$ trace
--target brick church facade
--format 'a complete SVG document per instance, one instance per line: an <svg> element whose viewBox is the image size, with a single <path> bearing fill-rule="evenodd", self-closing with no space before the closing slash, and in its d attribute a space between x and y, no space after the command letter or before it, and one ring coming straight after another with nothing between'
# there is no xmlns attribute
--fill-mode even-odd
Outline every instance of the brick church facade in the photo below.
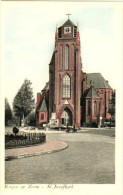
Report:
<svg viewBox="0 0 123 195"><path fill-rule="evenodd" d="M91 73L87 74L82 71L82 64L80 46L80 37L79 33L78 28L69 18L63 25L56 29L55 40L55 48L53 52L51 60L49 64L49 80L44 88L41 92L37 94L36 115L36 126L41 125L41 126L45 123L49 123L50 126L54 126L60 127L68 125L73 127L80 128L83 124L86 125L94 123L98 125L101 121L102 123L105 119L109 119L112 117L109 113L110 101L112 97L113 90L108 83L103 77L100 73Z"/></svg>

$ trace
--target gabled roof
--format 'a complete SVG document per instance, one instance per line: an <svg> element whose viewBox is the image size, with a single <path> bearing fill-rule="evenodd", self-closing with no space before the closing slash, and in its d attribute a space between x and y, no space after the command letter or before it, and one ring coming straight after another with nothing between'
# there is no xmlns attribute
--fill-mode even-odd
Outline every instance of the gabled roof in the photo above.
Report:
<svg viewBox="0 0 123 195"><path fill-rule="evenodd" d="M101 88L104 89L111 89L110 84L109 86L108 81L106 81L100 73L90 73L85 75L87 75L87 84L89 88L91 85L91 83L94 83L94 87L97 89Z"/></svg>
<svg viewBox="0 0 123 195"><path fill-rule="evenodd" d="M46 104L45 97L44 97L40 107L39 107L38 111L41 112L47 112L47 108Z"/></svg>
<svg viewBox="0 0 123 195"><path fill-rule="evenodd" d="M96 98L100 98L95 89L93 84L92 84L87 94L86 98L92 98L92 99Z"/></svg>
<svg viewBox="0 0 123 195"><path fill-rule="evenodd" d="M69 19L61 26L65 27L72 26L77 26Z"/></svg>

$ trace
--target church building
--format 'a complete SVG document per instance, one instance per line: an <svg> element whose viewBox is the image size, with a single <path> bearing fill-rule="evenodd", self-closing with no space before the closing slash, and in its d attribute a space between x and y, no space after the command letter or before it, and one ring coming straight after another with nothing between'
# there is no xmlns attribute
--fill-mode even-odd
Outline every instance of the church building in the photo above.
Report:
<svg viewBox="0 0 123 195"><path fill-rule="evenodd" d="M112 96L113 91L108 82L100 73L84 73L82 70L82 64L80 44L80 36L77 24L76 26L69 18L66 22L56 30L55 39L55 47L49 65L49 80L44 87L40 93L37 93L36 116L36 125L41 126L46 123L53 127L63 127L67 125L79 128L83 125L89 125L94 124L98 125L106 120L111 118L109 111L110 103Z"/></svg>

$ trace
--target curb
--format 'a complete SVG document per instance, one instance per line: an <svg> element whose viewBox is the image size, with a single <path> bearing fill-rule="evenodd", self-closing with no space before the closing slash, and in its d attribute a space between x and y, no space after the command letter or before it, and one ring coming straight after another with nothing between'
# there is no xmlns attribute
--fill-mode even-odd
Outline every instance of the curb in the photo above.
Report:
<svg viewBox="0 0 123 195"><path fill-rule="evenodd" d="M36 156L40 155L49 154L57 152L59 152L68 148L68 145L65 141L66 146L62 148L58 149L54 150L56 149L49 151L41 152L29 154L19 155L11 156L7 156L5 157L5 161L10 161L11 160L23 158L28 157Z"/></svg>

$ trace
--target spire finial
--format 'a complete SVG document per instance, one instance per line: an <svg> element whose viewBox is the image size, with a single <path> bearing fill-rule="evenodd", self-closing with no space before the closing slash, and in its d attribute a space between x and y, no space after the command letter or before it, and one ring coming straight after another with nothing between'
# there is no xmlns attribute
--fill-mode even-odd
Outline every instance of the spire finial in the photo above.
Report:
<svg viewBox="0 0 123 195"><path fill-rule="evenodd" d="M93 86L94 86L94 81L90 80L90 85Z"/></svg>
<svg viewBox="0 0 123 195"><path fill-rule="evenodd" d="M68 20L70 15L71 15L68 11L68 14L65 14L68 16Z"/></svg>
<svg viewBox="0 0 123 195"><path fill-rule="evenodd" d="M58 33L58 28L56 23L56 33Z"/></svg>
<svg viewBox="0 0 123 195"><path fill-rule="evenodd" d="M79 31L79 26L77 21L77 31Z"/></svg>

